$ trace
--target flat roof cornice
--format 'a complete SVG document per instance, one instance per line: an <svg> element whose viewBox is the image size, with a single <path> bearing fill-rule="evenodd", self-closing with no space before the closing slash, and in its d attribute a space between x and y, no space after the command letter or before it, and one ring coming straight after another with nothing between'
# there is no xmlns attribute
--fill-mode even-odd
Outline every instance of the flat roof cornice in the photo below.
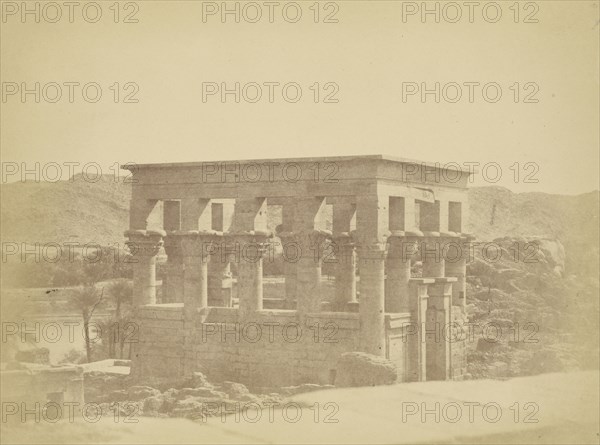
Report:
<svg viewBox="0 0 600 445"><path fill-rule="evenodd" d="M415 164L443 170L448 170L459 171L468 174L472 174L473 170L461 168L458 163L447 164L421 161L413 159L399 157L388 155L379 154L377 155L334 156L316 157L271 158L257 159L246 159L240 160L236 159L226 160L219 160L195 162L163 163L150 163L142 164L132 163L121 166L122 169L132 171L142 169L169 168L188 168L199 167L208 164L247 163L259 163L263 164L270 163L287 163L296 162L300 163L315 162L348 162L365 160L386 161L403 164Z"/></svg>

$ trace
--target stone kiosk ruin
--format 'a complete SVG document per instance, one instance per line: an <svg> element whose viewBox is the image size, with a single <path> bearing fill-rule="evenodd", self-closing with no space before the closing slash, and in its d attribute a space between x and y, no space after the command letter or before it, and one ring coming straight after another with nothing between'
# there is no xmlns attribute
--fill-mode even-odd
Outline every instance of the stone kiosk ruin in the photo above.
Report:
<svg viewBox="0 0 600 445"><path fill-rule="evenodd" d="M469 171L378 155L362 156L139 165L124 167L131 171L132 193L128 242L133 257L134 303L139 331L131 373L147 381L190 377L197 370L216 380L232 380L259 386L282 386L306 383L335 383L337 361L344 352L360 351L387 358L396 365L399 381L459 379L466 371L464 342L446 340L443 332L452 322L464 319L466 262L470 237L465 231ZM283 246L285 291L279 298L263 299L263 261L274 238ZM323 301L322 262L334 262L335 297ZM157 304L156 259L162 245L167 256L161 301ZM163 230L148 230L148 217L162 200ZM267 215L276 206L281 210L281 222L273 239L267 228ZM411 267L422 261L422 276L411 276ZM231 263L238 272L233 286Z"/></svg>

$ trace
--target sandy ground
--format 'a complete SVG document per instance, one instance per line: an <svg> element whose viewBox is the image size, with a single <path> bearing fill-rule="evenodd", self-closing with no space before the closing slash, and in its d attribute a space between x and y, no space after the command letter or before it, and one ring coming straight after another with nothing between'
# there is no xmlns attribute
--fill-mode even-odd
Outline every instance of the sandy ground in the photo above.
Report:
<svg viewBox="0 0 600 445"><path fill-rule="evenodd" d="M599 372L581 372L566 374L550 374L506 380L478 380L459 382L434 382L412 383L378 387L337 389L307 393L293 397L287 405L258 411L249 403L224 418L217 417L206 420L164 419L134 416L130 419L105 416L94 423L77 417L71 424L66 418L53 424L46 422L3 422L2 443L118 443L122 444L215 443L524 443L599 443Z"/></svg>

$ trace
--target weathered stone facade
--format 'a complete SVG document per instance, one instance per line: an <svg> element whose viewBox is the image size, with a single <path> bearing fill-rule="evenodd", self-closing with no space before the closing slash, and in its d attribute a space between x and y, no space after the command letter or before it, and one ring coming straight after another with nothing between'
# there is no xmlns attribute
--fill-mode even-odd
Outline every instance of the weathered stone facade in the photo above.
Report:
<svg viewBox="0 0 600 445"><path fill-rule="evenodd" d="M134 260L134 298L140 330L133 361L133 374L145 380L185 378L200 370L212 378L269 386L335 382L336 366L342 353L358 351L387 358L396 365L399 381L441 380L460 377L465 371L464 347L439 335L451 322L462 319L464 313L466 264L470 236L463 231L467 215L467 172L383 156L283 159L213 163L153 164L131 166L133 189L128 237ZM263 299L263 258L271 235L266 228L269 205L281 206L282 222L277 234L287 255L284 268L285 294L276 299ZM335 259L335 295L332 301L322 301L322 260L329 255ZM156 257L162 245L168 257L161 305L156 302ZM159 200L163 202L163 230L148 231L147 219ZM238 304L233 304L231 263L236 263ZM422 277L411 277L411 266L422 261ZM326 230L326 206L331 206L331 230Z"/></svg>

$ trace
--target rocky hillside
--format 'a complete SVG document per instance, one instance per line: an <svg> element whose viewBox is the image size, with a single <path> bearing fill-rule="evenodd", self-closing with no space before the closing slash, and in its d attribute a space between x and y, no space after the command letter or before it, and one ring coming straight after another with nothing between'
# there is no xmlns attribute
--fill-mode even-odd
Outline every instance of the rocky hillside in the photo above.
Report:
<svg viewBox="0 0 600 445"><path fill-rule="evenodd" d="M123 241L123 231L127 228L129 201L131 192L130 185L118 182L111 176L104 176L96 183L87 182L80 176L75 176L72 180L53 183L39 183L31 182L0 185L2 222L1 233L3 242L24 242L35 243L77 241L81 243L97 243L106 245ZM480 187L470 189L470 230L478 239L488 241L506 236L529 238L533 236L560 241L565 248L567 273L596 273L598 269L599 224L598 191L575 196L554 195L541 193L526 193L516 194L502 187Z"/></svg>
<svg viewBox="0 0 600 445"><path fill-rule="evenodd" d="M585 274L597 274L599 250L599 192L595 191L575 196L556 195L541 193L526 193L516 194L502 187L480 187L470 189L470 230L481 240L491 240L508 236L515 238L541 237L560 241L566 250L566 273Z"/></svg>
<svg viewBox="0 0 600 445"><path fill-rule="evenodd" d="M104 245L121 241L128 222L129 201L131 194L131 186L116 181L112 176L103 176L97 183L87 182L79 174L70 181L61 181L53 183L18 182L0 185L1 197L1 233L3 242L34 243L62 242L97 243Z"/></svg>

